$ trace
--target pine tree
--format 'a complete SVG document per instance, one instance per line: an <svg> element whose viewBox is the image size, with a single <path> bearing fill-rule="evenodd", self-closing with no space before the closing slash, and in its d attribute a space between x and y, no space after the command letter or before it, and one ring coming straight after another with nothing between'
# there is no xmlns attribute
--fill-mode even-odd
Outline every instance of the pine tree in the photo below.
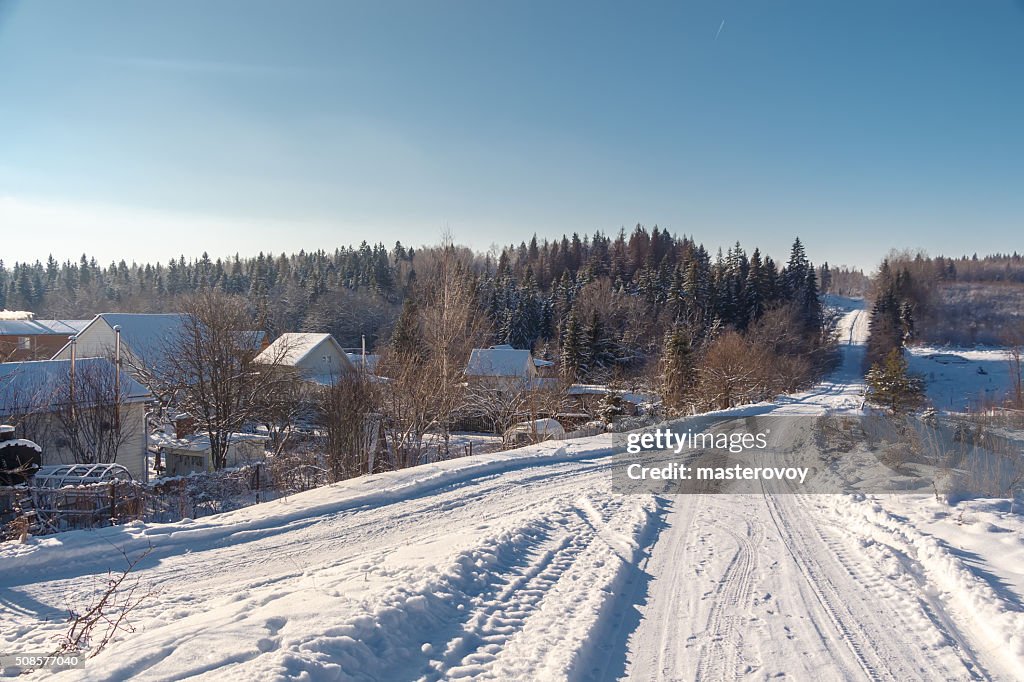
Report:
<svg viewBox="0 0 1024 682"><path fill-rule="evenodd" d="M616 392L612 391L603 396L598 406L598 415L606 422L611 422L625 414L625 410L622 397Z"/></svg>
<svg viewBox="0 0 1024 682"><path fill-rule="evenodd" d="M814 267L807 267L805 281L801 291L802 299L800 303L805 334L814 339L819 336L823 325L823 315Z"/></svg>
<svg viewBox="0 0 1024 682"><path fill-rule="evenodd" d="M824 294L830 293L831 285L831 271L827 261L821 266L820 279L820 291Z"/></svg>
<svg viewBox="0 0 1024 682"><path fill-rule="evenodd" d="M765 308L767 297L762 260L759 249L755 248L750 259L746 282L744 288L743 306L749 321L753 322L760 318Z"/></svg>

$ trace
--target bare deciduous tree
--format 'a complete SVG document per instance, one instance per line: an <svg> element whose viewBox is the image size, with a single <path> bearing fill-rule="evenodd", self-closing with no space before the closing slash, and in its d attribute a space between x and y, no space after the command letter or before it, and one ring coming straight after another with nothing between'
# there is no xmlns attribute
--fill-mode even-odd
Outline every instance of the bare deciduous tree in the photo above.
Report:
<svg viewBox="0 0 1024 682"><path fill-rule="evenodd" d="M266 414L273 411L276 402L289 395L287 387L296 378L281 365L289 349L278 345L273 358L263 357L258 365L252 357L258 333L252 330L258 325L244 298L209 289L184 299L184 316L180 333L165 341L162 364L156 368L155 383L163 394L172 396L178 408L190 414L209 439L211 462L216 470L226 466L231 434L249 424L261 422Z"/></svg>
<svg viewBox="0 0 1024 682"><path fill-rule="evenodd" d="M376 469L375 457L381 420L379 412L379 389L363 371L343 374L330 386L317 393L317 422L324 432L326 462L329 480L333 482L372 472Z"/></svg>
<svg viewBox="0 0 1024 682"><path fill-rule="evenodd" d="M424 273L412 294L415 305L407 305L397 323L391 346L382 355L380 368L389 381L381 387L381 406L392 464L398 468L422 463L429 432L438 440L437 450L440 457L448 456L451 429L466 400L465 366L472 348L482 345L490 331L490 323L479 306L467 252L454 246L447 238L444 244L424 258Z"/></svg>
<svg viewBox="0 0 1024 682"><path fill-rule="evenodd" d="M128 379L110 363L86 359L75 364L73 384L69 374L68 381L59 388L55 403L60 406L57 416L68 449L76 462L83 463L116 462L119 451L131 436L132 432L123 397L128 393Z"/></svg>
<svg viewBox="0 0 1024 682"><path fill-rule="evenodd" d="M1009 327L1004 334L1004 338L1007 345L1007 350L1010 380L1010 389L1009 400L1013 409L1024 410L1024 323L1018 323Z"/></svg>
<svg viewBox="0 0 1024 682"><path fill-rule="evenodd" d="M420 307L421 325L428 361L423 370L431 375L435 386L431 401L434 425L442 440L442 456L448 456L448 441L452 424L465 399L465 368L472 349L481 345L491 328L478 302L470 263L459 257L461 253L453 244L450 235L445 235L432 272L422 282L420 293Z"/></svg>
<svg viewBox="0 0 1024 682"><path fill-rule="evenodd" d="M716 409L725 409L735 405L754 401L766 393L763 379L766 361L764 349L750 343L736 331L727 331L712 341L698 366L698 382L696 392L702 402Z"/></svg>
<svg viewBox="0 0 1024 682"><path fill-rule="evenodd" d="M533 424L539 419L557 416L564 407L569 383L553 379L542 382L526 379L504 381L499 384L472 380L467 387L464 412L467 416L483 419L497 436L501 436L503 449L511 445L509 429L517 423L526 422ZM541 434L533 433L536 438Z"/></svg>

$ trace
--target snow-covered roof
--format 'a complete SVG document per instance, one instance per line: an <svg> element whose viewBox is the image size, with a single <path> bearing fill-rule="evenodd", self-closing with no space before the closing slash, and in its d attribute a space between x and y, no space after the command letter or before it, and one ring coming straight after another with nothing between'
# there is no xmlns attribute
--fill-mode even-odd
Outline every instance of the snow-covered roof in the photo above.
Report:
<svg viewBox="0 0 1024 682"><path fill-rule="evenodd" d="M166 351L168 339L180 334L187 318L183 313L157 314L103 313L96 316L111 327L120 326L122 343L139 359L156 359L163 356Z"/></svg>
<svg viewBox="0 0 1024 682"><path fill-rule="evenodd" d="M202 433L192 435L182 438L177 438L168 434L157 431L149 434L149 443L154 446L188 452L206 452L210 450L210 442L208 434ZM270 438L266 435L262 434L233 432L228 436L228 444L236 444L245 442L265 444Z"/></svg>
<svg viewBox="0 0 1024 682"><path fill-rule="evenodd" d="M332 335L325 333L285 333L279 337L257 356L254 361L263 364L276 364L293 367L301 364L303 360L312 355L317 348L326 343L334 347L338 355L348 361L347 355Z"/></svg>
<svg viewBox="0 0 1024 682"><path fill-rule="evenodd" d="M365 356L365 367L366 371L373 373L376 369L380 356L376 354L367 354L364 356L361 353L346 353L346 355L354 367L359 368L363 368L363 362Z"/></svg>
<svg viewBox="0 0 1024 682"><path fill-rule="evenodd" d="M607 386L595 384L572 384L569 388L567 392L570 395L605 395L614 392L609 388Z"/></svg>
<svg viewBox="0 0 1024 682"><path fill-rule="evenodd" d="M0 319L0 336L36 336L45 335L68 336L78 333L88 325L91 320L44 320L26 319L6 320Z"/></svg>
<svg viewBox="0 0 1024 682"><path fill-rule="evenodd" d="M0 414L8 415L30 411L53 411L66 403L70 373L70 360L33 361L0 363ZM108 378L113 381L114 364L106 358L84 358L76 360L76 388L80 388L80 396L88 396L87 383L93 377ZM151 397L149 390L122 371L120 378L121 402L130 403L144 401Z"/></svg>
<svg viewBox="0 0 1024 682"><path fill-rule="evenodd" d="M534 365L531 352L527 350L519 350L508 347L494 347L486 349L473 349L465 373L470 376L489 377L517 377L525 379L533 377Z"/></svg>

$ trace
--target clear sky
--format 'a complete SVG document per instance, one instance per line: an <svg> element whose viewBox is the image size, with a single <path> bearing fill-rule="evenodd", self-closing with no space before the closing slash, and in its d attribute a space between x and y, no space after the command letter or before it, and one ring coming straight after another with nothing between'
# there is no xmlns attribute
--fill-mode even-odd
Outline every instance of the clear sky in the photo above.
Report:
<svg viewBox="0 0 1024 682"><path fill-rule="evenodd" d="M164 260L169 256L327 248L365 241L434 243L447 226L459 241L480 249L530 238L656 224L715 246L740 240L783 257L794 235L802 235L812 259L871 267L890 247L924 247L932 254L1024 250L1024 4L1019 0L858 0L655 2L544 1L386 2L215 0L85 0L0 2L0 258L6 261L91 254L102 260Z"/></svg>

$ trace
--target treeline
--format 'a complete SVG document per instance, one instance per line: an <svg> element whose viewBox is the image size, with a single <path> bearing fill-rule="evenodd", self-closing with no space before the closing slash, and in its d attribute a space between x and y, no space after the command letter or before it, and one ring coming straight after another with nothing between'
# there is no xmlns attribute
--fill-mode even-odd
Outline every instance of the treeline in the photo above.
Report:
<svg viewBox="0 0 1024 682"><path fill-rule="evenodd" d="M670 333L683 338L697 357L727 331L750 339L767 311L782 311L801 341L795 354L821 347L823 322L819 293L836 277L826 264L815 269L797 238L785 264L779 264L755 247L750 254L738 243L713 255L691 238L637 225L630 233L563 236L554 240L532 239L483 256L450 244L413 250L398 243L390 249L380 244L320 251L223 259L202 258L150 264L118 262L103 266L83 255L79 261L19 263L8 269L0 262L0 308L30 310L42 317L84 318L101 311L160 312L179 309L181 298L190 292L213 290L246 297L258 322L274 334L289 331L328 331L345 346L357 347L363 334L373 349L389 338L404 306L426 303L432 295L422 283L436 281L436 270L452 271L453 256L482 315L481 343L506 343L557 362L563 375L579 381L602 381L656 371Z"/></svg>
<svg viewBox="0 0 1024 682"><path fill-rule="evenodd" d="M679 238L655 228L650 232L639 226L627 237L623 231L613 239L599 233L588 240L575 236L558 241L539 243L535 240L502 250L491 273L489 268L480 283L483 302L496 328L496 341L523 348L536 348L542 357L560 360L563 372L585 380L602 380L645 365L662 354L666 333L684 334L691 346L698 350L728 330L744 335L770 310L786 308L803 338L818 340L823 329L817 270L809 263L800 239L795 240L788 262L782 266L756 248L749 255L739 243L714 255L688 237Z"/></svg>
<svg viewBox="0 0 1024 682"><path fill-rule="evenodd" d="M929 257L922 253L891 252L881 265L872 283L872 296L879 313L883 313L887 330L882 335L888 339L875 345L880 348L893 346L893 334L902 334L906 342L918 341L942 344L1004 344L1008 333L1016 333L1019 322L1019 311L1024 303L1024 257L1017 254L950 258L941 256Z"/></svg>
<svg viewBox="0 0 1024 682"><path fill-rule="evenodd" d="M968 344L983 343L1007 345L1015 350L1011 354L1018 358L1024 331L1019 312L1024 302L1024 259L1018 254L952 258L927 256L922 253L892 252L882 263L872 282L873 295L872 314L866 359L869 400L896 411L917 408L924 402L923 380L909 374L903 351L906 345L915 341L946 344ZM1019 362L1014 372L1016 388L1020 386ZM1021 391L1014 389L1015 403L1021 403Z"/></svg>
<svg viewBox="0 0 1024 682"><path fill-rule="evenodd" d="M209 289L246 297L258 311L272 332L317 330L333 332L343 344L357 345L363 332L373 341L390 321L404 295L403 276L416 252L397 244L391 251L382 244L370 245L365 242L358 247L290 254L263 254L247 258L212 259L206 254L190 261L183 257L164 263L129 264L123 260L104 266L84 254L79 260L60 263L51 257L45 262L17 263L9 269L0 260L0 308L34 311L39 317L77 319L108 311L133 312L171 312L179 309L183 295Z"/></svg>

